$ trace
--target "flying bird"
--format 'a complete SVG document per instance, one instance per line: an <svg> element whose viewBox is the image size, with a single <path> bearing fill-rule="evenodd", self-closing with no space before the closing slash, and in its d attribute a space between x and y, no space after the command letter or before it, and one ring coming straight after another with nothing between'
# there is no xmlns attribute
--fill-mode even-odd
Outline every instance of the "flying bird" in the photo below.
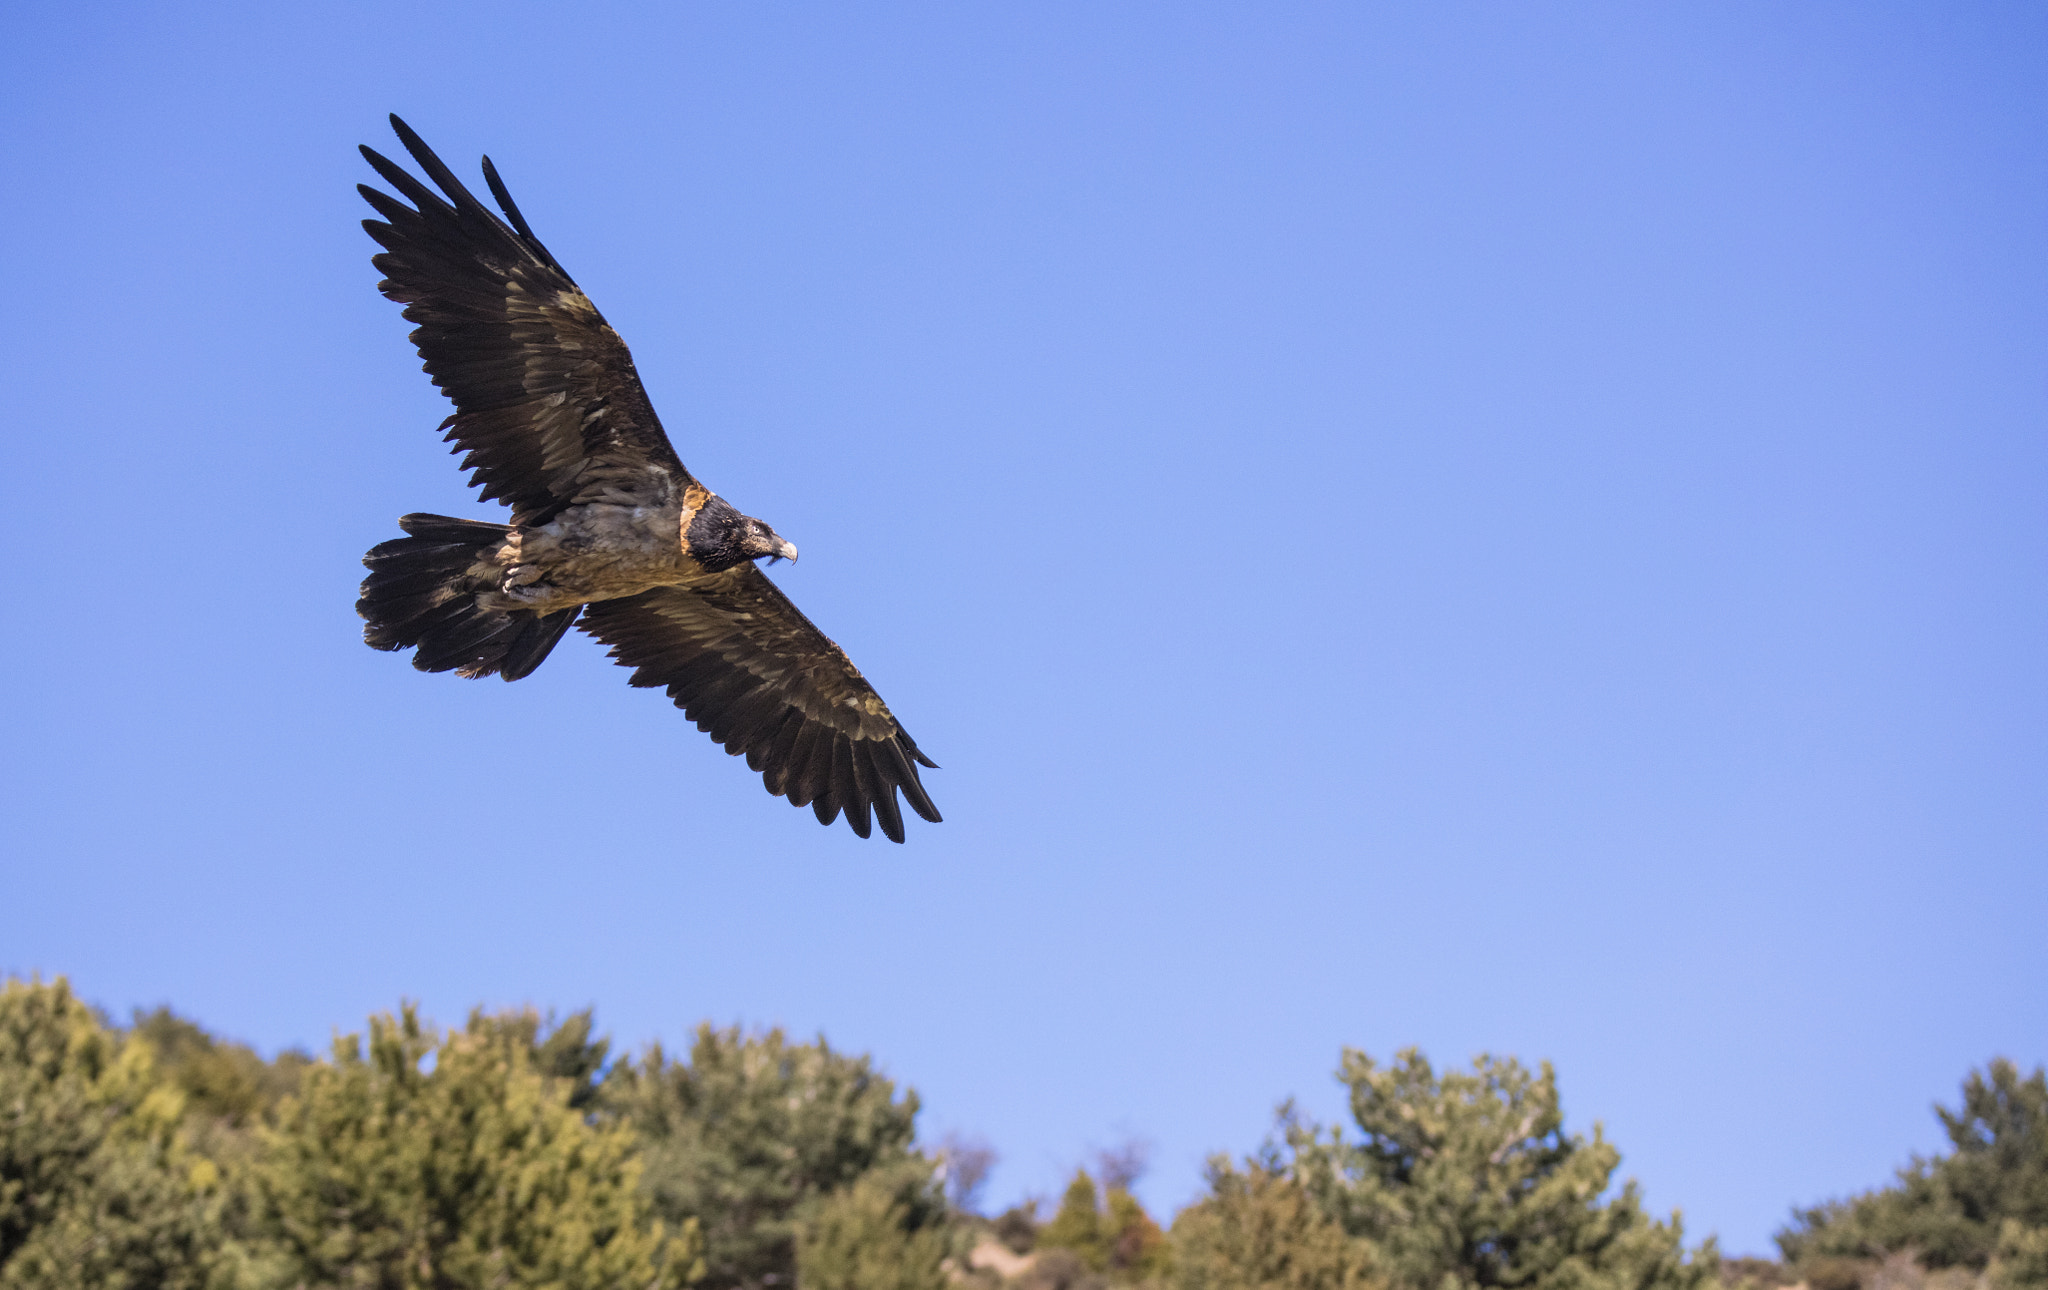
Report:
<svg viewBox="0 0 2048 1290"><path fill-rule="evenodd" d="M897 792L928 822L942 819L920 781L918 766L935 768L844 652L808 620L754 562L797 558L797 549L765 522L745 515L691 476L669 441L646 395L625 343L530 229L487 156L481 171L503 217L488 210L395 114L390 121L404 147L440 193L366 145L362 155L404 201L364 184L358 190L381 217L363 225L384 251L373 257L383 295L402 305L425 370L455 407L441 428L482 496L510 506L508 524L411 513L397 522L406 535L371 548L358 605L368 645L383 650L413 649L416 669L514 681L534 671L573 624L607 645L636 687L662 688L699 728L762 775L766 789L830 824L842 814L859 837L871 836L871 813L892 841L905 839Z"/></svg>

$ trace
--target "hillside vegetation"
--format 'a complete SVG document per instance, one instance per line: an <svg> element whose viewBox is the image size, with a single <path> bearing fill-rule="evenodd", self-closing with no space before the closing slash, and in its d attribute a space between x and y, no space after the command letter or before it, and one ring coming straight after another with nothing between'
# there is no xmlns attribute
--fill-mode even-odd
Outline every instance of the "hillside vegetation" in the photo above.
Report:
<svg viewBox="0 0 2048 1290"><path fill-rule="evenodd" d="M686 1053L613 1054L585 1011L557 1021L526 1011L472 1015L460 1029L440 1030L407 1006L337 1040L323 1059L292 1051L268 1060L163 1009L114 1025L58 981L9 981L0 992L0 1287L212 1290L665 1287L832 1290L1107 1290L1702 1290L1799 1283L1825 1290L2048 1290L2048 1085L2002 1061L1968 1077L1961 1110L1941 1112L1955 1150L1909 1164L1892 1187L1797 1212L1779 1241L1785 1261L1722 1260L1712 1240L1688 1249L1677 1217L1648 1214L1601 1131L1567 1133L1553 1071L1494 1056L1440 1072L1413 1049L1387 1063L1347 1050L1337 1074L1349 1091L1350 1124L1322 1127L1283 1106L1272 1139L1251 1157L1212 1159L1203 1196L1163 1227L1130 1191L1143 1159L1115 1153L1074 1175L1057 1206L1021 1205L991 1220L972 1208L993 1153L967 1142L919 1146L916 1098L859 1057L781 1034L700 1027Z"/></svg>

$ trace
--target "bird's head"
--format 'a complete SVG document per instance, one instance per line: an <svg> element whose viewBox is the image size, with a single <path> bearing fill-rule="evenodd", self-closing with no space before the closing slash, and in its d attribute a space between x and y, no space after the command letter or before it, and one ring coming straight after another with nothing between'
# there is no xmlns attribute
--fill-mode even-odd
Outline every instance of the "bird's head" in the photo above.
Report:
<svg viewBox="0 0 2048 1290"><path fill-rule="evenodd" d="M719 497L712 496L698 510L685 531L685 546L688 554L708 571L719 572L750 560L766 558L772 563L780 559L797 560L797 547L782 538L765 522L745 515Z"/></svg>

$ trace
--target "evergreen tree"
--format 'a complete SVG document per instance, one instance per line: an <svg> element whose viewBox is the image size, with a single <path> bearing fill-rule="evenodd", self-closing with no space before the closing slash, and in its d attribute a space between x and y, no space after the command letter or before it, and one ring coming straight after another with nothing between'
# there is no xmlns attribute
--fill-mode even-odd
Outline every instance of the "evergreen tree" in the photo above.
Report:
<svg viewBox="0 0 2048 1290"><path fill-rule="evenodd" d="M956 1253L952 1230L947 1224L917 1223L918 1209L878 1170L857 1180L852 1186L824 1195L810 1205L797 1243L798 1285L804 1290L951 1290L947 1260Z"/></svg>
<svg viewBox="0 0 2048 1290"><path fill-rule="evenodd" d="M1053 1218L1038 1232L1037 1247L1041 1249L1063 1249L1073 1252L1090 1268L1099 1272L1106 1270L1110 1260L1111 1245L1103 1222L1097 1185L1088 1172L1083 1169L1076 1171Z"/></svg>
<svg viewBox="0 0 2048 1290"><path fill-rule="evenodd" d="M1110 1246L1108 1271L1114 1284L1139 1284L1149 1282L1165 1273L1170 1263L1170 1248L1166 1234L1143 1208L1134 1194L1123 1186L1108 1190L1103 1227Z"/></svg>
<svg viewBox="0 0 2048 1290"><path fill-rule="evenodd" d="M645 1185L657 1212L671 1221L693 1216L703 1223L708 1290L791 1286L797 1273L798 1237L814 1205L874 1174L904 1207L903 1230L916 1233L949 1221L943 1198L932 1185L937 1164L912 1150L918 1099L875 1071L869 1059L838 1054L823 1041L792 1045L779 1029L757 1036L700 1026L687 1061L671 1061L657 1044L638 1061L618 1061L609 1072L597 1101L603 1112L637 1133L646 1164Z"/></svg>
<svg viewBox="0 0 2048 1290"><path fill-rule="evenodd" d="M548 1079L563 1082L568 1106L579 1111L591 1109L596 1103L609 1052L609 1040L594 1034L594 1010L585 1007L557 1023L551 1011L545 1019L531 1007L490 1014L473 1009L467 1026L471 1034L489 1034L498 1041L526 1049L532 1068Z"/></svg>
<svg viewBox="0 0 2048 1290"><path fill-rule="evenodd" d="M1379 1290L1371 1275L1371 1246L1346 1234L1290 1176L1256 1164L1240 1172L1221 1157L1210 1164L1207 1196L1177 1216L1172 1231L1175 1284L1181 1290Z"/></svg>
<svg viewBox="0 0 2048 1290"><path fill-rule="evenodd" d="M631 1136L624 1128L594 1126L568 1105L574 1086L535 1071L529 1044L507 1042L507 1026L476 1016L466 1032L438 1038L409 1005L397 1016L372 1017L367 1046L358 1035L337 1039L332 1060L306 1069L297 1095L283 1102L255 1174L273 1259L268 1268L290 1284L371 1286L393 1290L458 1290L526 1286L560 1289L682 1286L695 1272L696 1236L687 1224L671 1237L643 1211Z"/></svg>
<svg viewBox="0 0 2048 1290"><path fill-rule="evenodd" d="M2030 1252L2048 1244L2048 1076L2041 1067L2024 1079L2011 1061L2000 1058L1965 1078L1959 1109L1935 1108L1953 1149L1946 1157L1916 1158L1899 1172L1896 1185L1848 1200L1795 1210L1793 1223L1776 1237L1787 1262L1809 1266L1824 1258L1872 1259L1910 1249L1929 1267L1984 1270L1998 1259L2003 1277L2026 1277L2035 1257Z"/></svg>
<svg viewBox="0 0 2048 1290"><path fill-rule="evenodd" d="M2048 1226L2030 1226L2010 1218L2003 1221L1999 1240L1988 1266L1988 1279L1994 1290L2048 1290Z"/></svg>
<svg viewBox="0 0 2048 1290"><path fill-rule="evenodd" d="M171 1290L202 1286L217 1260L220 1242L211 1192L217 1176L207 1163L189 1151L178 1133L184 1099L159 1079L148 1044L128 1041L73 996L62 978L48 984L10 979L0 989L0 1288L162 1287Z"/></svg>
<svg viewBox="0 0 2048 1290"><path fill-rule="evenodd" d="M1519 1290L1699 1290L1719 1261L1711 1239L1688 1261L1676 1214L1668 1224L1648 1217L1632 1180L1612 1201L1601 1202L1620 1157L1595 1124L1592 1140L1565 1133L1554 1075L1547 1062L1536 1075L1512 1059L1478 1058L1470 1072L1447 1071L1440 1078L1419 1051L1409 1048L1385 1068L1357 1050L1346 1050L1338 1077L1348 1085L1357 1140L1333 1130L1327 1136L1284 1113L1293 1175L1347 1232L1372 1244L1377 1272L1396 1290L1476 1290L1483 1287L1515 1287Z"/></svg>
<svg viewBox="0 0 2048 1290"><path fill-rule="evenodd" d="M136 1011L129 1034L150 1046L159 1075L183 1094L187 1117L220 1123L235 1129L249 1128L297 1088L299 1075L313 1059L302 1051L290 1050L269 1063L248 1046L217 1038L192 1021L177 1016L166 1006L149 1012Z"/></svg>
<svg viewBox="0 0 2048 1290"><path fill-rule="evenodd" d="M1036 1236L1040 1249L1072 1251L1090 1270L1105 1274L1112 1285L1142 1284L1164 1273L1170 1260L1166 1236L1126 1186L1114 1186L1102 1197L1087 1170L1077 1170L1053 1219Z"/></svg>

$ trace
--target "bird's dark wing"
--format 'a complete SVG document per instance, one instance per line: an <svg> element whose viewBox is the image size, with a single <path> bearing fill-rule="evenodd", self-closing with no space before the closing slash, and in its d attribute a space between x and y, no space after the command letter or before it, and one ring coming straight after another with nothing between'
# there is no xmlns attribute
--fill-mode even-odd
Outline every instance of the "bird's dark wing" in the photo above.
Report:
<svg viewBox="0 0 2048 1290"><path fill-rule="evenodd" d="M895 798L898 787L918 815L936 824L941 818L920 782L917 765L933 767L843 651L817 629L757 567L749 563L687 586L667 586L586 606L580 627L610 646L612 658L634 670L631 685L662 688L698 727L762 774L767 790L800 806L810 804L821 823L829 824L842 810L857 835L869 837L871 808L889 839L903 841L902 817Z"/></svg>
<svg viewBox="0 0 2048 1290"><path fill-rule="evenodd" d="M678 493L691 481L647 399L625 344L527 226L487 158L483 173L506 218L488 211L404 122L393 116L392 125L413 159L441 190L440 195L371 148L361 149L366 159L412 206L364 184L358 190L384 219L363 221L367 232L387 250L372 259L385 278L379 288L419 327L410 334L428 372L457 408L442 427L485 497L509 502L515 524L540 523L567 505L620 493L637 500L667 489Z"/></svg>

